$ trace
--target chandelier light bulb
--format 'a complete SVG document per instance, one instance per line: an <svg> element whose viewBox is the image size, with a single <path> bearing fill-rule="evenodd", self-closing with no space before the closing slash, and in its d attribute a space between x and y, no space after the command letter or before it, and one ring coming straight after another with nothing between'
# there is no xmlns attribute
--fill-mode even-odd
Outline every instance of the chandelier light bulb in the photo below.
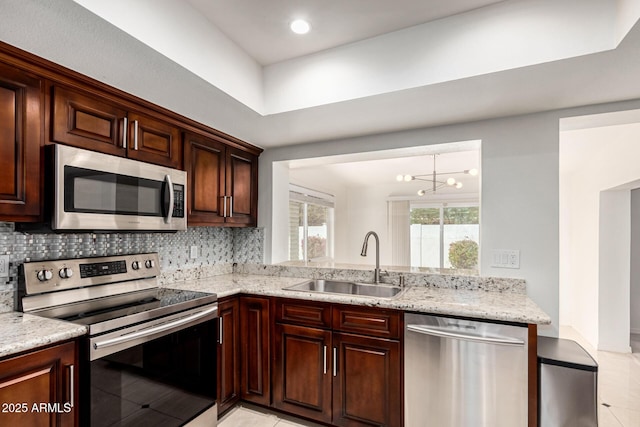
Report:
<svg viewBox="0 0 640 427"><path fill-rule="evenodd" d="M420 196L424 196L426 194L425 190L420 190L416 192L418 193L417 194Z"/></svg>
<svg viewBox="0 0 640 427"><path fill-rule="evenodd" d="M456 182L455 178L451 177L447 179L446 183L450 186L452 186L456 184Z"/></svg>
<svg viewBox="0 0 640 427"><path fill-rule="evenodd" d="M405 175L404 177L404 181L407 182L411 181L415 178L413 176L409 175Z"/></svg>
<svg viewBox="0 0 640 427"><path fill-rule="evenodd" d="M471 169L467 172L472 176L477 176L478 174L478 169L474 168L472 169Z"/></svg>
<svg viewBox="0 0 640 427"><path fill-rule="evenodd" d="M396 179L398 182L402 182L404 180L404 176L400 174L396 176Z"/></svg>
<svg viewBox="0 0 640 427"><path fill-rule="evenodd" d="M455 184L455 188L459 189L462 188L463 185L462 182L458 182Z"/></svg>

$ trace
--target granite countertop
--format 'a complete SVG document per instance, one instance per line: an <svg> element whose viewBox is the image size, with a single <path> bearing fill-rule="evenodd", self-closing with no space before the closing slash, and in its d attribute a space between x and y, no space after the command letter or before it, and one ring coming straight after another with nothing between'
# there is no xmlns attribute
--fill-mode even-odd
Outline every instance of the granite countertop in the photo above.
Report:
<svg viewBox="0 0 640 427"><path fill-rule="evenodd" d="M468 317L481 319L545 325L552 323L550 318L523 292L474 290L437 287L431 286L407 286L398 296L391 298L381 298L288 290L283 289L310 279L295 277L286 277L236 273L220 275L202 279L180 281L169 284L165 287L215 293L221 298L238 294L246 294L281 297L394 309L416 312ZM86 327L68 322L15 312L0 313L0 358L81 336L87 333Z"/></svg>
<svg viewBox="0 0 640 427"><path fill-rule="evenodd" d="M282 289L309 279L284 277L238 274L228 274L198 280L177 282L166 287L216 293L221 298L241 293L292 298L395 309L416 312L471 317L481 319L537 324L543 325L552 323L550 317L545 313L525 294L513 292L496 292L476 290L446 289L433 287L409 286L396 297L387 299L382 298L286 290Z"/></svg>
<svg viewBox="0 0 640 427"><path fill-rule="evenodd" d="M0 313L0 358L52 344L81 336L87 334L87 328L84 326L54 319L48 319L34 315L17 312L8 312L4 313Z"/></svg>

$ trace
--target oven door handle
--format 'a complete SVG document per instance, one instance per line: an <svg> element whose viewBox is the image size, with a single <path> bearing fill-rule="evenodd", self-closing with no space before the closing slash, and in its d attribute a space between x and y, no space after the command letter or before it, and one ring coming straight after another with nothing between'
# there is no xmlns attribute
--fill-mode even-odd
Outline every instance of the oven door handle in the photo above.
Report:
<svg viewBox="0 0 640 427"><path fill-rule="evenodd" d="M184 325L195 321L217 311L219 307L213 307L208 309L180 319L175 321L165 323L157 326L122 335L118 337L99 342L92 343L94 350L97 350L129 341L163 332L181 328Z"/></svg>

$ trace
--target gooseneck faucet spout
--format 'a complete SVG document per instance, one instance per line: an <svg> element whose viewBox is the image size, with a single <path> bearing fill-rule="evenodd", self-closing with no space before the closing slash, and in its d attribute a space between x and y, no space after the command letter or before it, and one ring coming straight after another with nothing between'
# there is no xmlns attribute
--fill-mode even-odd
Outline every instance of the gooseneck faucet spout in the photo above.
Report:
<svg viewBox="0 0 640 427"><path fill-rule="evenodd" d="M376 284L380 283L380 261L379 238L377 234L373 231L369 231L365 236L361 252L361 256L367 256L368 242L369 237L372 235L374 236L376 245L376 266L374 272L374 281Z"/></svg>

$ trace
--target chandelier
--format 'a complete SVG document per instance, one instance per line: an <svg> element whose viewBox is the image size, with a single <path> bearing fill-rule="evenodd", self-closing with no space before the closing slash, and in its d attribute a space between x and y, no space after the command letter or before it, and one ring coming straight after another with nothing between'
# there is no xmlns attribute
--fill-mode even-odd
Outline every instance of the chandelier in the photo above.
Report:
<svg viewBox="0 0 640 427"><path fill-rule="evenodd" d="M454 172L436 172L436 158L437 154L433 154L433 171L431 174L415 175L399 175L395 178L400 182L408 182L416 180L423 181L431 183L430 188L422 189L417 191L418 195L423 196L430 193L434 193L439 189L445 186L449 186L458 189L462 188L463 184L452 177L446 178L448 179L440 178L444 175L467 174L473 176L477 176L478 170L474 168L472 169Z"/></svg>

